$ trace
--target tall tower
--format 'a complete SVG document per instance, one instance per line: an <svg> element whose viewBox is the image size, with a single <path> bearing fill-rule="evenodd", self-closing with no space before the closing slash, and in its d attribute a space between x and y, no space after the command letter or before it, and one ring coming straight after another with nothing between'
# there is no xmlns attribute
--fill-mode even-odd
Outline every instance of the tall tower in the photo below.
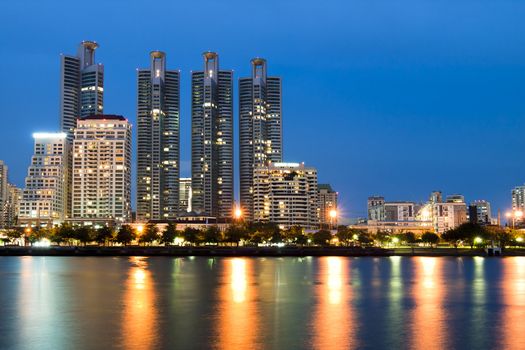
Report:
<svg viewBox="0 0 525 350"><path fill-rule="evenodd" d="M240 78L239 83L240 163L240 201L247 220L252 221L254 217L253 200L253 183L254 169L261 166L267 166L270 162L277 163L282 162L282 108L281 77L268 77L266 60L257 57L251 61L252 67L252 76L248 78Z"/></svg>
<svg viewBox="0 0 525 350"><path fill-rule="evenodd" d="M150 68L138 70L137 130L138 138L137 161L137 219L141 221L174 219L177 215L179 203L179 172L180 142L179 138L180 120L180 71L166 70L166 56L164 52L154 51L150 53Z"/></svg>
<svg viewBox="0 0 525 350"><path fill-rule="evenodd" d="M202 215L218 217L231 217L233 208L233 97L233 72L229 70L219 70L219 56L213 52L204 52L203 56L204 60L204 70L192 72L192 210Z"/></svg>
<svg viewBox="0 0 525 350"><path fill-rule="evenodd" d="M80 45L76 56L66 55L61 55L60 99L60 130L68 135L68 141L72 142L73 136L73 131L76 126L76 120L80 117L103 113L103 88L104 68L102 64L95 64L95 51L98 47L98 43L91 41L83 41Z"/></svg>
<svg viewBox="0 0 525 350"><path fill-rule="evenodd" d="M128 222L131 218L131 125L126 118L118 115L93 115L79 119L75 131L73 145L72 213L71 214L73 222L86 224L105 223L111 224Z"/></svg>

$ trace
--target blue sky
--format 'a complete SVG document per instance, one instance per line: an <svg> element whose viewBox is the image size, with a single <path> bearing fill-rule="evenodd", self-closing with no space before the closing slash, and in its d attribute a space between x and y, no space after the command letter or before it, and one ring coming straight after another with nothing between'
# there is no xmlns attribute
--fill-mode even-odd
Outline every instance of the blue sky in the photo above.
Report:
<svg viewBox="0 0 525 350"><path fill-rule="evenodd" d="M135 121L135 68L148 66L148 51L159 49L167 52L168 68L182 70L181 154L183 175L189 175L190 143L190 70L202 69L202 51L211 50L219 52L221 68L234 70L236 78L249 75L249 60L257 55L268 59L269 73L283 77L284 156L286 161L301 161L318 168L320 182L328 182L338 190L345 216L365 216L367 195L380 194L392 200L426 200L430 191L438 189L446 193L463 193L468 200L486 199L492 202L494 211L510 207L510 188L525 183L525 83L525 1L401 0L250 1L232 0L171 1L95 0L87 2L66 1L6 0L0 4L0 97L1 101L0 158L9 165L11 182L22 185L32 151L32 131L53 131L58 125L59 53L75 53L80 40L98 41L97 60L105 65L105 112L121 114Z"/></svg>

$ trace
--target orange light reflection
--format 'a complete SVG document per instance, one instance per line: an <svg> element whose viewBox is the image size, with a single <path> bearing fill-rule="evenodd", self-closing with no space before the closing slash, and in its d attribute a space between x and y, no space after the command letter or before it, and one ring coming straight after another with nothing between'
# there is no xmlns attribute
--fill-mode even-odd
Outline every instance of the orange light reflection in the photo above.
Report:
<svg viewBox="0 0 525 350"><path fill-rule="evenodd" d="M129 259L134 265L130 270L126 282L124 296L123 335L123 340L124 348L128 349L147 348L153 348L157 342L157 312L155 304L155 291L151 277L151 272L147 270L147 259L142 257L133 257Z"/></svg>
<svg viewBox="0 0 525 350"><path fill-rule="evenodd" d="M510 258L503 258L503 275L501 288L502 292L503 302L505 305L505 310L501 312L502 318L501 330L503 334L503 348L508 349L525 349L525 334L523 325L523 321L525 302L525 257L512 257Z"/></svg>

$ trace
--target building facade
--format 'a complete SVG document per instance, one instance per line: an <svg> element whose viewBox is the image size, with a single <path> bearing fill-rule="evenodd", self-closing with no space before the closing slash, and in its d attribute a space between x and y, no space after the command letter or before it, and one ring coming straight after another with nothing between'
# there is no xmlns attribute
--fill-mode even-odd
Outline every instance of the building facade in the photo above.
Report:
<svg viewBox="0 0 525 350"><path fill-rule="evenodd" d="M152 51L150 55L150 68L138 70L137 125L137 219L139 221L175 219L179 209L180 138L180 72L166 69L166 54L159 51Z"/></svg>
<svg viewBox="0 0 525 350"><path fill-rule="evenodd" d="M319 211L319 219L321 227L337 227L338 200L338 193L332 189L332 187L328 184L319 184L318 187ZM333 217L330 215L333 210L337 214Z"/></svg>
<svg viewBox="0 0 525 350"><path fill-rule="evenodd" d="M492 220L491 207L489 202L485 200L477 200L470 203L469 210L469 219L471 223L483 225L488 225L492 224Z"/></svg>
<svg viewBox="0 0 525 350"><path fill-rule="evenodd" d="M521 185L523 186L516 186L512 191L512 210L515 211L525 211L525 185Z"/></svg>
<svg viewBox="0 0 525 350"><path fill-rule="evenodd" d="M248 222L256 219L253 199L254 191L254 169L266 166L271 162L276 163L282 162L282 89L281 78L267 76L267 68L266 59L256 58L251 61L252 69L251 77L239 79L239 140L240 162L239 166L240 172L240 197L241 207Z"/></svg>
<svg viewBox="0 0 525 350"><path fill-rule="evenodd" d="M206 51L203 55L204 61L204 70L192 72L192 103L191 107L192 115L192 207L193 211L201 215L223 218L231 217L233 208L233 87L233 72L229 70L220 70L218 54Z"/></svg>
<svg viewBox="0 0 525 350"><path fill-rule="evenodd" d="M253 198L254 208L254 221L277 223L282 228L288 228L295 225L308 229L317 229L319 225L318 192L317 173L316 169L297 163L272 163L268 165L255 168L254 173Z"/></svg>
<svg viewBox="0 0 525 350"><path fill-rule="evenodd" d="M74 135L73 148L72 211L71 222L89 225L101 223L108 224L127 222L131 219L131 125L124 117L115 115L94 115L78 119Z"/></svg>
<svg viewBox="0 0 525 350"><path fill-rule="evenodd" d="M187 215L187 213L192 212L192 178L180 178L179 183L179 211L178 216Z"/></svg>
<svg viewBox="0 0 525 350"><path fill-rule="evenodd" d="M68 158L69 146L66 133L33 133L34 141L34 152L25 182L19 209L18 222L21 226L51 227L59 224L63 222L66 216L67 196L67 185L68 181L66 167Z"/></svg>
<svg viewBox="0 0 525 350"><path fill-rule="evenodd" d="M80 117L103 113L104 73L104 68L102 64L95 63L95 51L99 46L96 42L90 41L82 41L79 46L77 55L61 55L60 97L60 129L68 135L68 140L72 141L74 130L76 126L76 120Z"/></svg>
<svg viewBox="0 0 525 350"><path fill-rule="evenodd" d="M0 161L0 208L5 208L3 207L7 204L9 192L8 190L9 186L8 179L8 168L6 164L1 160ZM4 227L5 225L3 218L0 218L0 228Z"/></svg>

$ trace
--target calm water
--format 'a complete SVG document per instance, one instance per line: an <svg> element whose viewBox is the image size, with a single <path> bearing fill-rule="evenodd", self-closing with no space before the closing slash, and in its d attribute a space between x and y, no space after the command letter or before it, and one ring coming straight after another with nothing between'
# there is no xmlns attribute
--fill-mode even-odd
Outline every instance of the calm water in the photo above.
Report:
<svg viewBox="0 0 525 350"><path fill-rule="evenodd" d="M451 348L462 349L525 349L525 258L339 258L132 258L0 257L0 349L104 349L111 348L134 349L163 348L198 349L348 349L357 348L384 349L410 348L417 349Z"/></svg>

